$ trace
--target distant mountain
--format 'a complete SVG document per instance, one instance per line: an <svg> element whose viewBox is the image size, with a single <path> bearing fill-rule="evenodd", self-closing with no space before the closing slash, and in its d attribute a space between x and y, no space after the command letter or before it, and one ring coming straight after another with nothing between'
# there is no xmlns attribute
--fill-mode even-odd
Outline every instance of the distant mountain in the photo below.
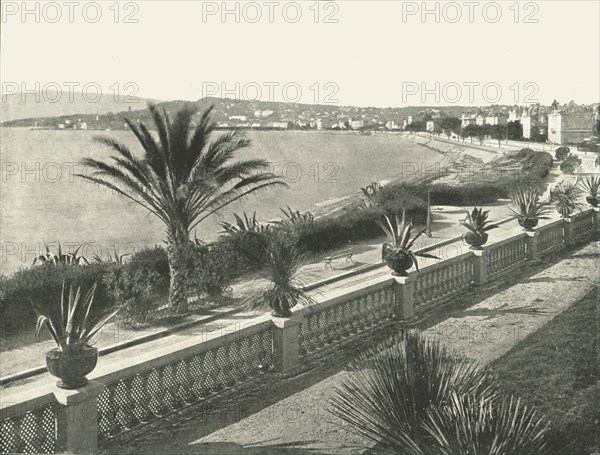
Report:
<svg viewBox="0 0 600 455"><path fill-rule="evenodd" d="M82 93L76 92L71 93L71 100L68 91L60 92L43 92L23 94L19 93L8 95L2 95L0 101L0 123L20 119L26 119L56 117L79 114L105 115L111 112L115 113L124 111L145 109L148 100L143 98L122 96L116 96L111 93L102 94L97 101L92 98L96 95L92 93L86 97Z"/></svg>

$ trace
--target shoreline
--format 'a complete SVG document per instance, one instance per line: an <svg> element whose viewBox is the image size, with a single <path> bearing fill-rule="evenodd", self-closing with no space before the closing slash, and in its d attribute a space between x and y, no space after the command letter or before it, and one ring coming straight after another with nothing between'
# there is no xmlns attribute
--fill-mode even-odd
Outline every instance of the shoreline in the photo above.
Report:
<svg viewBox="0 0 600 455"><path fill-rule="evenodd" d="M443 157L448 161L444 165L450 164L454 166L471 166L478 165L482 166L491 161L505 155L504 153L487 150L482 147L471 147L471 144L455 143L450 141L438 140L438 138L428 138L412 133L403 132L390 134L398 134L406 143L415 144L435 152ZM317 218L330 216L347 208L361 201L360 190L358 187L356 193L357 194L344 196L335 200L319 202L313 205L322 205L323 207L311 213ZM417 176L413 179L400 178L379 180L377 183L383 184L414 183L418 181L421 177ZM447 144L451 146L451 150L445 150L441 147L437 147L431 144ZM488 155L486 162L482 157L482 152ZM456 183L456 187L464 184L467 182L461 181ZM440 176L434 180L434 183L444 178Z"/></svg>
<svg viewBox="0 0 600 455"><path fill-rule="evenodd" d="M471 162L473 153L469 147L465 147L461 153L455 157L451 157L437 141L427 140L428 144L415 143L415 135L405 133L387 132L364 138L357 133L345 131L341 132L328 130L319 132L326 136L353 136L360 137L362 142L368 143L372 138L393 137L393 142L397 144L397 154L403 154L402 149L408 146L421 150L422 146L435 153L440 162L455 163L459 161ZM360 184L367 185L369 180L361 181L357 180L355 188L349 188L345 194L316 202L307 207L304 211L309 210L317 218L338 216L361 200ZM419 181L420 175L400 176L400 169L395 178L393 176L383 179L372 179L386 184L407 181ZM9 277L25 265L27 269L29 264L22 263L13 268L4 263L2 274ZM418 157L418 152L413 151L402 161L406 162L412 157ZM17 130L23 129L10 127L3 131ZM297 131L304 134L315 133L312 131ZM217 239L219 235L216 230L213 237ZM277 218L268 219L264 222L271 222ZM156 241L148 243L155 246ZM3 203L2 211L6 208ZM275 135L283 132L274 132ZM290 131L293 135L297 132ZM93 133L87 130L87 134ZM81 130L70 130L79 132ZM369 178L365 174L365 179ZM381 141L373 141L376 143Z"/></svg>

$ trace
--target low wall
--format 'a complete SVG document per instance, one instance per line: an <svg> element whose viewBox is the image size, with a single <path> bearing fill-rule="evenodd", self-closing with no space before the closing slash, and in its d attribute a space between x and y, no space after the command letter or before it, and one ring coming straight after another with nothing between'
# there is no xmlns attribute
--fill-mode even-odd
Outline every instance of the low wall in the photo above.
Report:
<svg viewBox="0 0 600 455"><path fill-rule="evenodd" d="M270 370L283 372L292 370L315 351L348 339L359 333L381 325L392 319L410 319L416 314L433 311L472 285L484 285L505 275L542 255L550 254L580 242L587 241L599 232L600 211L595 209L578 213L568 220L558 220L491 244L478 251L469 251L452 258L428 264L418 272L410 272L407 277L379 276L338 291L318 296L314 304L298 309L291 318L281 319L263 315L221 333L211 333L183 340L153 352L147 358L125 359L112 365L109 373L94 377L86 387L72 391L58 389L52 384L19 394L2 391L0 426L0 453L90 453L107 439L178 410Z"/></svg>

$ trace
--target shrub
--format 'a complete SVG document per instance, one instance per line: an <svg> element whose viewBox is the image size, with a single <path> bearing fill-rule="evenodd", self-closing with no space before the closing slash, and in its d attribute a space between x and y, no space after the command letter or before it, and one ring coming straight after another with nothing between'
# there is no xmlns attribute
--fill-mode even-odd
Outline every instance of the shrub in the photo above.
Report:
<svg viewBox="0 0 600 455"><path fill-rule="evenodd" d="M263 233L255 233L256 243L261 246L245 253L250 261L255 262L259 271L257 275L268 283L266 287L251 291L244 304L249 308L254 309L267 306L273 310L272 315L278 317L292 317L291 309L300 304L307 305L314 302L303 288L303 284L297 275L300 268L304 263L306 258L306 252L295 242L283 233L267 235Z"/></svg>
<svg viewBox="0 0 600 455"><path fill-rule="evenodd" d="M567 146L560 146L562 147L558 147L555 151L555 158L560 161L564 159L568 156L570 152L570 148Z"/></svg>
<svg viewBox="0 0 600 455"><path fill-rule="evenodd" d="M166 251L159 247L141 249L133 255L130 261L122 265L114 265L109 273L104 277L104 283L111 292L116 303L121 309L120 315L126 321L135 323L146 322L150 314L158 309L161 304L166 302L169 286L169 270Z"/></svg>
<svg viewBox="0 0 600 455"><path fill-rule="evenodd" d="M410 331L392 337L387 341L363 352L352 365L349 376L343 380L332 399L332 413L350 425L351 430L397 453L412 455L433 455L476 454L497 455L540 455L545 453L548 441L549 425L544 417L511 396L502 396L490 371L447 349L437 341L432 340L416 331Z"/></svg>
<svg viewBox="0 0 600 455"><path fill-rule="evenodd" d="M350 376L343 380L332 401L332 413L349 424L354 431L398 453L415 454L430 453L422 450L429 439L423 425L430 407L441 406L450 400L453 393L491 400L496 389L490 374L473 363L448 350L438 342L428 339L417 331L411 331L393 337L388 341L362 353L352 365Z"/></svg>
<svg viewBox="0 0 600 455"><path fill-rule="evenodd" d="M244 273L255 270L256 265L251 263L241 252L239 246L243 244L247 248L251 248L255 239L246 232L238 232L220 236L215 242L210 245L210 249L211 253L218 256L220 255L227 267L229 276L233 278L239 276ZM266 235L271 233L272 229L265 230Z"/></svg>
<svg viewBox="0 0 600 455"><path fill-rule="evenodd" d="M188 291L193 294L197 295L218 296L222 295L229 287L229 285L235 271L234 265L240 255L231 249L202 247L193 247L190 252L191 253L187 279ZM244 233L239 236L247 237L249 233ZM238 269L238 274L242 271Z"/></svg>
<svg viewBox="0 0 600 455"><path fill-rule="evenodd" d="M402 212L404 209L409 210L413 210L421 208L426 208L427 202L427 189L424 185L403 183L398 183L385 186L376 193L374 197L375 205L381 208L385 212L389 214L396 214Z"/></svg>
<svg viewBox="0 0 600 455"><path fill-rule="evenodd" d="M460 186L455 186L444 184L435 184L431 185L431 203L441 205L472 206L487 204L495 202L500 198L508 197L504 185L495 183L481 184L477 184L473 183Z"/></svg>
<svg viewBox="0 0 600 455"><path fill-rule="evenodd" d="M546 152L538 152L525 148L509 156L509 158L517 161L520 165L520 169L516 175L503 177L496 182L493 182L492 185L499 187L504 198L510 197L513 193L525 190L530 190L539 192L540 194L545 192L547 187L546 178L549 174L552 167L553 161L552 155Z"/></svg>
<svg viewBox="0 0 600 455"><path fill-rule="evenodd" d="M109 264L93 264L75 267L67 264L55 264L50 263L17 271L11 278L4 278L0 281L2 288L0 299L0 326L5 333L35 327L36 315L32 307L33 303L43 308L53 308L60 303L63 280L67 286L72 285L76 288L89 289L96 283L98 284L95 295L96 304L100 309L114 305L114 298L107 286L103 282L103 277L110 271L113 266Z"/></svg>
<svg viewBox="0 0 600 455"><path fill-rule="evenodd" d="M577 156L573 154L569 154L563 161L560 165L560 170L567 174L574 174L577 168L582 164L582 160Z"/></svg>
<svg viewBox="0 0 600 455"><path fill-rule="evenodd" d="M550 196L550 201L554 204L556 211L560 214L562 218L567 218L573 214L576 210L581 210L582 206L579 200L582 194L581 190L576 184L562 182L554 187L551 191Z"/></svg>
<svg viewBox="0 0 600 455"><path fill-rule="evenodd" d="M299 224L296 229L290 232L301 248L305 249L309 252L317 254L342 245L346 245L350 242L379 238L382 234L376 222L377 217L381 216L381 210L377 208L360 209L356 206L346 208L342 213L332 216L328 216L315 219L312 224ZM426 219L426 210L409 210L406 214L418 223L424 223Z"/></svg>
<svg viewBox="0 0 600 455"><path fill-rule="evenodd" d="M158 246L154 247L150 247L144 248L133 254L130 261L125 263L130 267L146 270L150 272L155 273L162 278L166 278L166 282L158 283L168 289L169 267L166 250Z"/></svg>

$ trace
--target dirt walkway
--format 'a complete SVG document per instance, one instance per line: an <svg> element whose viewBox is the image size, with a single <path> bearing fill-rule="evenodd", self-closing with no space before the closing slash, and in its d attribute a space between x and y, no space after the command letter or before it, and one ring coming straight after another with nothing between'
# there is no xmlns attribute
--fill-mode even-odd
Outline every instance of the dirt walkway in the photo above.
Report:
<svg viewBox="0 0 600 455"><path fill-rule="evenodd" d="M191 415L185 412L145 434L133 436L129 442L123 441L118 444L118 453L150 453L257 454L345 454L372 453L372 442L347 432L347 426L327 412L327 406L335 388L348 373L341 367L335 368L336 359L307 374L277 381L255 389L218 409L195 410ZM425 331L451 345L464 354L483 362L489 362L506 352L514 345L581 298L598 282L600 246L595 242L564 257L554 265L533 265L531 271L525 270L517 274L518 281L502 290L502 282L495 286L500 289L482 292L486 297L466 309L455 310L441 322Z"/></svg>

